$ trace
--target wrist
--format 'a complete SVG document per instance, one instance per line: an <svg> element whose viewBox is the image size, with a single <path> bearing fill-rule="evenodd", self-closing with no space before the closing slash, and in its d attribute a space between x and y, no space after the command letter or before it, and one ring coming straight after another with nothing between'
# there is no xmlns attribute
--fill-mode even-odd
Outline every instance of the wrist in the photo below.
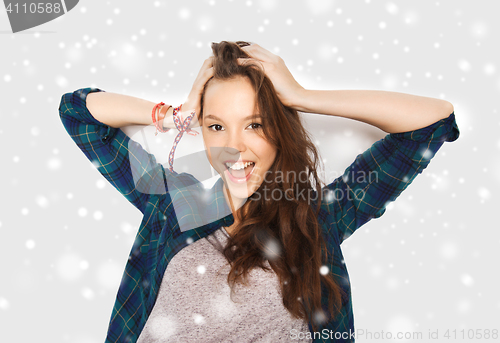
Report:
<svg viewBox="0 0 500 343"><path fill-rule="evenodd" d="M290 100L290 104L289 107L291 107L296 110L302 112L310 112L309 99L310 93L311 91L303 88L299 88L295 93L295 96Z"/></svg>
<svg viewBox="0 0 500 343"><path fill-rule="evenodd" d="M173 121L173 107L170 105L165 105L160 111L158 120L160 127L161 127L165 130L166 129L175 129L175 125Z"/></svg>

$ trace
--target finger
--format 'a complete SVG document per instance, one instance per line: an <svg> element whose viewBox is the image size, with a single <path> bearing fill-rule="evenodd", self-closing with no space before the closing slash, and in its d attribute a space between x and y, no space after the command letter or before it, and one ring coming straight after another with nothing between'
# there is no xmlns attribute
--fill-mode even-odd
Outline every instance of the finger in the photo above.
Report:
<svg viewBox="0 0 500 343"><path fill-rule="evenodd" d="M237 61L238 64L242 65L253 64L265 70L265 65L264 67L265 62L257 59L251 58L238 58Z"/></svg>
<svg viewBox="0 0 500 343"><path fill-rule="evenodd" d="M242 49L246 52L252 57L256 58L263 61L271 61L275 55L269 51L263 48L256 44L251 44L253 45L243 47Z"/></svg>
<svg viewBox="0 0 500 343"><path fill-rule="evenodd" d="M207 68L212 66L213 64L213 60L214 56L211 56L205 60L203 64L203 68Z"/></svg>
<svg viewBox="0 0 500 343"><path fill-rule="evenodd" d="M238 58L237 60L238 64L243 65L252 64L256 66L266 73L267 71L266 66L268 66L270 65L266 62L251 58Z"/></svg>
<svg viewBox="0 0 500 343"><path fill-rule="evenodd" d="M237 63L241 65L247 64L248 63L252 63L252 60L255 60L251 58L237 58Z"/></svg>
<svg viewBox="0 0 500 343"><path fill-rule="evenodd" d="M251 63L261 65L268 65L269 63L269 62L256 58L251 57L249 58L239 58L237 59L238 63L242 64Z"/></svg>
<svg viewBox="0 0 500 343"><path fill-rule="evenodd" d="M206 69L201 73L200 73L195 81L195 84L192 86L200 91L202 90L205 85L214 75L214 69L215 68L211 67L207 69Z"/></svg>
<svg viewBox="0 0 500 343"><path fill-rule="evenodd" d="M205 60L198 74L197 79L204 79L204 75L206 74L209 69L212 69L211 73L212 73L210 77L213 75L213 68L212 64L213 60L213 55L212 58L209 58Z"/></svg>
<svg viewBox="0 0 500 343"><path fill-rule="evenodd" d="M214 76L214 69L215 68L211 67L207 69L204 74L205 78L205 82L209 80L210 78Z"/></svg>
<svg viewBox="0 0 500 343"><path fill-rule="evenodd" d="M238 64L240 64L242 65L250 63L251 64L256 64L261 65L265 62L256 58L249 57L251 58L238 58L237 60Z"/></svg>

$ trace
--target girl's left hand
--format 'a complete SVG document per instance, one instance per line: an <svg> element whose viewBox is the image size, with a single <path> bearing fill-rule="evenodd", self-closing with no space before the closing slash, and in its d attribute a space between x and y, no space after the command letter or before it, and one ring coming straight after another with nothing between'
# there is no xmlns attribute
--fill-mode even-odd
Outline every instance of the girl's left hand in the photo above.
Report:
<svg viewBox="0 0 500 343"><path fill-rule="evenodd" d="M294 108L294 104L297 103L304 89L293 77L282 58L261 47L257 44L253 44L242 48L245 52L249 54L251 58L239 58L238 63L242 64L255 62L263 66L265 73L269 78L273 84L279 98L284 105L290 107Z"/></svg>

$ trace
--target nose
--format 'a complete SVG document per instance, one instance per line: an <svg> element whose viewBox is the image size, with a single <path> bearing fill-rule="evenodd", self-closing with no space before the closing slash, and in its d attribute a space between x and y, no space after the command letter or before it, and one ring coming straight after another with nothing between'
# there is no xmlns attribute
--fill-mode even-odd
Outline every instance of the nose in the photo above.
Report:
<svg viewBox="0 0 500 343"><path fill-rule="evenodd" d="M243 135L239 132L233 131L227 135L227 138L225 146L225 150L227 153L236 154L244 152L246 150L246 146Z"/></svg>

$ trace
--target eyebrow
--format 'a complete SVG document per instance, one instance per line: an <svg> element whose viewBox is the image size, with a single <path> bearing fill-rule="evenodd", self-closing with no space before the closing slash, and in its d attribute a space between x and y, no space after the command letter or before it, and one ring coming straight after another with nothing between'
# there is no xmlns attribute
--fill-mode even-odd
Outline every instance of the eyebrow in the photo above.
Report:
<svg viewBox="0 0 500 343"><path fill-rule="evenodd" d="M223 120L216 116L212 114L210 114L206 116L203 118L208 119L212 119L218 121L223 121ZM261 116L260 114L256 114L254 115L250 115L242 119L244 120L248 120L254 118L261 118Z"/></svg>

